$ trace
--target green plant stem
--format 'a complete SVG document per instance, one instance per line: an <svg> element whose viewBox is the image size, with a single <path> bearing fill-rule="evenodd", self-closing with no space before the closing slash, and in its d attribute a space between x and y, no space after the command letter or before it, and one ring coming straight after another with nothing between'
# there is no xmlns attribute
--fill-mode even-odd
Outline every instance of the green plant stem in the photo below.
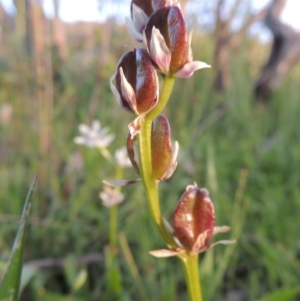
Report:
<svg viewBox="0 0 300 301"><path fill-rule="evenodd" d="M202 301L201 285L199 273L198 256L198 254L189 254L185 253L185 254L179 256L183 265L185 274L188 291L190 301Z"/></svg>
<svg viewBox="0 0 300 301"><path fill-rule="evenodd" d="M152 171L151 143L151 133L152 121L159 115L166 105L168 101L173 88L174 82L174 77L165 77L164 85L161 96L157 105L144 119L141 124L141 128L139 138L139 145L140 169L143 182L145 189L150 210L151 216L161 235L166 243L170 247L175 247L176 245L171 234L166 228L162 218L160 209L158 189L158 185L157 181L153 178Z"/></svg>
<svg viewBox="0 0 300 301"><path fill-rule="evenodd" d="M158 185L157 181L153 178L152 174L151 157L151 126L152 122L148 120L144 120L141 127L141 131L139 136L140 156L141 173L143 182L145 189L150 211L153 220L165 242L170 247L175 245L174 241L172 236L165 226L162 218L160 209L158 189Z"/></svg>
<svg viewBox="0 0 300 301"><path fill-rule="evenodd" d="M158 103L155 108L148 113L146 117L146 119L152 122L163 110L168 102L175 82L175 77L171 76L166 76L164 80L164 83L160 98Z"/></svg>
<svg viewBox="0 0 300 301"><path fill-rule="evenodd" d="M109 232L109 243L111 246L115 246L117 241L117 233L118 215L118 205L113 205L110 209L110 220L109 225L110 223ZM116 169L116 179L122 179L123 171L123 170L121 167L117 166ZM115 190L119 192L120 192L120 188L116 186Z"/></svg>
<svg viewBox="0 0 300 301"><path fill-rule="evenodd" d="M110 218L109 243L111 246L115 246L116 245L117 235L117 221L118 209L118 205L113 205L110 209Z"/></svg>
<svg viewBox="0 0 300 301"><path fill-rule="evenodd" d="M151 138L151 129L153 120L160 114L168 102L174 83L175 78L166 76L160 100L155 108L147 114L141 124L139 139L139 147L140 169L141 174L149 205L151 216L161 235L168 247L173 249L178 247L174 241L173 237L164 224L160 209L158 186L157 180L153 178L152 169ZM198 259L198 254L194 254L184 253L179 256L184 267L184 268L190 301L202 301L201 287L199 274Z"/></svg>
<svg viewBox="0 0 300 301"><path fill-rule="evenodd" d="M117 258L117 244L118 222L118 205L116 204L110 207L109 233L109 244L105 248L105 252L106 273L108 288L110 292L114 294L115 297L119 299L122 289L121 273L120 272ZM123 173L123 168L117 165L116 166L116 178L121 180ZM120 192L120 187L116 187L114 191Z"/></svg>

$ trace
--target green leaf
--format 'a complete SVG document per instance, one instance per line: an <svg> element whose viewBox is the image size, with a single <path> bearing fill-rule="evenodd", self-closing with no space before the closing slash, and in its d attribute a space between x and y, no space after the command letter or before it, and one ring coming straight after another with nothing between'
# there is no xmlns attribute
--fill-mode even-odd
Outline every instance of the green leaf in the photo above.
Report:
<svg viewBox="0 0 300 301"><path fill-rule="evenodd" d="M20 285L19 290L20 295L24 289L33 278L38 272L39 271L38 268L35 267L29 264L29 265L24 264L22 270Z"/></svg>
<svg viewBox="0 0 300 301"><path fill-rule="evenodd" d="M19 296L20 278L21 278L23 259L23 253L24 245L26 230L28 222L31 205L31 198L35 187L37 182L37 177L35 177L32 183L26 198L25 202L17 235L15 239L13 247L10 256L9 260L6 267L6 272L2 284L0 288L0 301L17 301Z"/></svg>
<svg viewBox="0 0 300 301"><path fill-rule="evenodd" d="M291 301L295 300L295 297L299 297L300 293L300 287L296 287L294 288L284 288L276 291L262 298L260 301Z"/></svg>
<svg viewBox="0 0 300 301"><path fill-rule="evenodd" d="M76 255L69 254L64 261L64 270L67 281L69 286L72 287L75 281L78 271L77 262L75 256Z"/></svg>

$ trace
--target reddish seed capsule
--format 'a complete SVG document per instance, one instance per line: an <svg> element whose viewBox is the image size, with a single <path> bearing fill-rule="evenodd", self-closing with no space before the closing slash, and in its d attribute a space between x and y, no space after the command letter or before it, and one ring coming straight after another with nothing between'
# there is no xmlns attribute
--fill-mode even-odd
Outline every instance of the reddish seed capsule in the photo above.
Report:
<svg viewBox="0 0 300 301"><path fill-rule="evenodd" d="M176 160L178 152L178 145L179 144L175 143L175 147L176 148L172 149L171 136L170 126L167 118L163 115L159 115L154 121L152 125L151 142L152 168L152 173L155 180L161 181L165 180L171 177L176 168L177 164ZM127 137L127 150L129 158L132 164L139 174L140 172L138 151L137 148L137 141L136 136L132 138L130 132Z"/></svg>
<svg viewBox="0 0 300 301"><path fill-rule="evenodd" d="M171 139L171 133L170 126L168 120L164 115L159 115L154 121L152 125L151 147L152 161L152 169L153 175L155 179L165 179L165 177L169 178L168 174L165 175L169 168L172 163L173 153Z"/></svg>
<svg viewBox="0 0 300 301"><path fill-rule="evenodd" d="M157 104L158 98L158 80L156 72L146 50L144 49L135 49L124 54L120 60L117 67L117 71L111 79L111 88L119 103L122 106L128 110L133 112L138 115L147 112ZM116 85L113 84L114 80Z"/></svg>
<svg viewBox="0 0 300 301"><path fill-rule="evenodd" d="M146 25L144 33L144 42L147 46L151 59L154 61L157 68L160 72L166 75L186 78L191 76L198 69L211 67L202 61L193 61L193 57L191 47L190 47L192 35L187 33L184 19L179 6L166 6L154 12L150 17Z"/></svg>
<svg viewBox="0 0 300 301"><path fill-rule="evenodd" d="M173 223L174 229L170 230L174 236L175 240L179 247L168 250L164 249L151 251L150 254L156 257L167 257L176 256L187 252L190 253L201 253L219 244L229 245L235 242L235 240L222 240L209 244L211 237L219 233L225 233L231 229L227 226L214 226L215 222L214 206L209 197L209 192L205 189L199 189L196 184L187 186L186 191L182 196L178 204L173 217Z"/></svg>
<svg viewBox="0 0 300 301"><path fill-rule="evenodd" d="M191 187L187 187L187 191L183 194L175 211L173 219L175 235L184 248L189 251L199 251L206 248L211 237L212 237L214 230L215 217L214 212L214 207L206 191L193 186Z"/></svg>
<svg viewBox="0 0 300 301"><path fill-rule="evenodd" d="M138 7L140 9L149 17L152 13L153 11L152 0L132 0L131 2L130 9L131 13L131 17L134 18L134 5Z"/></svg>
<svg viewBox="0 0 300 301"><path fill-rule="evenodd" d="M178 71L188 62L189 50L189 42L184 19L180 9L176 6L161 8L151 15L146 26L145 31L147 45L150 52L151 57L161 71L168 74L174 74ZM155 48L155 38L159 41L163 39L170 53L170 57L167 57L167 53L162 54L164 58L159 57L161 56ZM170 58L169 67L166 63L159 60L165 60ZM158 35L157 30L159 31L160 35Z"/></svg>
<svg viewBox="0 0 300 301"><path fill-rule="evenodd" d="M137 41L142 42L143 38L143 31L151 14L157 10L161 8L175 5L180 6L178 0L132 0L131 3L130 10L131 14L131 18L126 18L127 26L131 34Z"/></svg>

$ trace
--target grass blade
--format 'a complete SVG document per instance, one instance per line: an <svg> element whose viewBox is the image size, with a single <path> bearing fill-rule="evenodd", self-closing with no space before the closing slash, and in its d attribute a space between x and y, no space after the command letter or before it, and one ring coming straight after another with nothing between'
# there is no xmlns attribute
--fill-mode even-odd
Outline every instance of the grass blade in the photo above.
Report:
<svg viewBox="0 0 300 301"><path fill-rule="evenodd" d="M15 239L13 247L10 256L9 260L6 267L6 272L2 284L0 288L0 301L17 301L19 296L19 290L21 274L22 270L23 258L23 252L26 230L28 222L31 205L31 198L35 187L37 182L37 177L35 177L32 183L26 198L25 202L17 235Z"/></svg>
<svg viewBox="0 0 300 301"><path fill-rule="evenodd" d="M298 300L297 297L299 297L300 293L300 288L298 287L294 287L296 288L284 288L270 294L269 294L261 299L260 301L287 301Z"/></svg>

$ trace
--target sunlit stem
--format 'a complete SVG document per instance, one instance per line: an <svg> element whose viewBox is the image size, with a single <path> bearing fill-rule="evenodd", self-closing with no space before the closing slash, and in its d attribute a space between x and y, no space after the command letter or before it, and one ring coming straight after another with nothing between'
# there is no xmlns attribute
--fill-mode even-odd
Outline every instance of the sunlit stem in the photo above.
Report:
<svg viewBox="0 0 300 301"><path fill-rule="evenodd" d="M166 76L164 81L163 90L162 88L161 96L157 105L154 109L150 111L146 118L147 120L152 121L162 112L169 100L171 93L172 92L175 80L175 77L171 76Z"/></svg>
<svg viewBox="0 0 300 301"><path fill-rule="evenodd" d="M185 275L190 301L202 301L201 283L200 280L199 271L198 258L198 254L193 254L185 253L178 256L180 258L184 268Z"/></svg>
<svg viewBox="0 0 300 301"><path fill-rule="evenodd" d="M144 119L141 124L141 128L139 138L139 148L140 168L141 174L147 197L150 210L151 216L161 235L166 243L170 247L177 247L170 232L166 228L161 214L159 200L158 185L157 180L153 178L152 171L151 143L151 133L152 121L159 115L166 105L168 101L173 88L174 82L174 77L166 77L164 83L163 89L158 104Z"/></svg>

